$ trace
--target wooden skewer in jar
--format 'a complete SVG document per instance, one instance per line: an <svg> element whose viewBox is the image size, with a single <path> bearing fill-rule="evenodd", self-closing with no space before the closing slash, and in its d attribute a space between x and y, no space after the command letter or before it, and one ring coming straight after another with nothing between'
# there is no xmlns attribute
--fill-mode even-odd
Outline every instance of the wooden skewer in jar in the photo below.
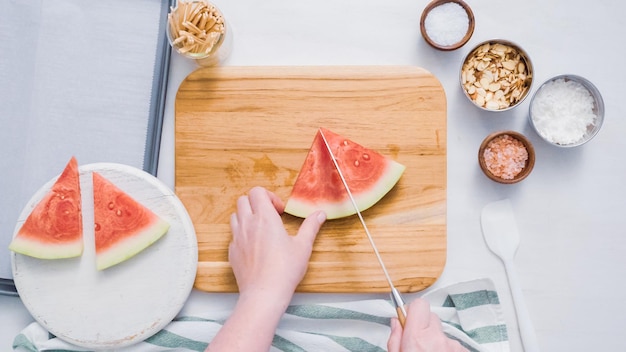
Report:
<svg viewBox="0 0 626 352"><path fill-rule="evenodd" d="M179 53L185 56L196 60L202 66L212 66L222 61L230 54L230 36L223 15L217 7L205 0L195 0L191 1L179 1L176 7L171 8L168 17L168 38L171 45Z"/></svg>

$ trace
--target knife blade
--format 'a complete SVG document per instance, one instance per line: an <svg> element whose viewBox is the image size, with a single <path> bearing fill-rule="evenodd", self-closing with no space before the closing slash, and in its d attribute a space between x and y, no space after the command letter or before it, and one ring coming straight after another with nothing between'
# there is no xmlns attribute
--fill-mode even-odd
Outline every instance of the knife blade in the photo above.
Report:
<svg viewBox="0 0 626 352"><path fill-rule="evenodd" d="M395 307L399 321L403 327L406 319L406 312L404 300L394 285L392 280L388 272L376 245L366 224L355 200L340 167L330 146L321 128L320 127L319 132L326 147L333 163L338 173L344 187L364 230L376 256L382 270L391 290L390 294L392 302Z"/></svg>

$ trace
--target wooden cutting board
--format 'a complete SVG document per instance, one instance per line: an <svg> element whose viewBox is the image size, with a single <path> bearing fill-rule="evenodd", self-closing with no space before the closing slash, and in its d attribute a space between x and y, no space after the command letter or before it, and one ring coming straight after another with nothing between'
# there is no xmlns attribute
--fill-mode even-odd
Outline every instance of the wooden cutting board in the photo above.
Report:
<svg viewBox="0 0 626 352"><path fill-rule="evenodd" d="M228 67L202 68L190 74L180 85L175 102L175 191L186 207L195 225L199 248L199 260L195 289L213 292L237 292L237 286L228 261L227 247L231 237L228 217L235 211L236 199L254 186L264 186L286 200L318 128L324 127L400 162L408 167L397 185L379 203L362 213L393 281L400 292L416 292L429 286L440 276L446 260L446 97L440 82L426 70L410 66L356 66L340 67L318 66L314 67ZM357 216L327 221L316 239L307 274L297 289L301 292L388 292L388 285ZM283 219L289 232L295 234L301 219L285 214Z"/></svg>

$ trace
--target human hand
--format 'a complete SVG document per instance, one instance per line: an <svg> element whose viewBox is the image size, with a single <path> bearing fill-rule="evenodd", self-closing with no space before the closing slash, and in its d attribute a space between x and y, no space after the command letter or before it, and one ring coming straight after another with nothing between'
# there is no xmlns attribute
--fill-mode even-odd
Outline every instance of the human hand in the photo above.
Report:
<svg viewBox="0 0 626 352"><path fill-rule="evenodd" d="M273 193L261 187L252 188L247 196L241 196L237 202L237 212L231 216L230 222L233 238L229 248L229 258L241 296L254 295L257 300L263 297L267 297L280 302L289 302L297 286L305 275L312 250L314 240L326 217L322 211L315 212L304 220L296 236L290 236L287 232L280 216L284 209L284 202Z"/></svg>
<svg viewBox="0 0 626 352"><path fill-rule="evenodd" d="M430 311L430 307L429 303L422 299L417 298L408 306L404 330L396 318L392 318L391 331L387 346L389 352L461 352L468 351L457 341L452 340L443 333L441 322L436 314Z"/></svg>

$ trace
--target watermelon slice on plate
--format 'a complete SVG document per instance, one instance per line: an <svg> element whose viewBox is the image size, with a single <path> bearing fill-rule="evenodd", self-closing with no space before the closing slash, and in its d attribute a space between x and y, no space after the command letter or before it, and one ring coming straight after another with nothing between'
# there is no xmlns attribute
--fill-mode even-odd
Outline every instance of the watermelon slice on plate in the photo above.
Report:
<svg viewBox="0 0 626 352"><path fill-rule="evenodd" d="M77 158L72 157L61 174L49 190L30 213L10 244L9 249L15 252L41 259L56 259L78 257L83 253L83 237L81 195Z"/></svg>
<svg viewBox="0 0 626 352"><path fill-rule="evenodd" d="M146 339L164 328L180 312L192 289L198 266L198 244L193 223L183 204L173 191L156 178L143 170L127 165L112 163L97 163L79 166L82 205L84 250L81 257L65 260L42 260L11 252L12 271L16 287L22 302L33 318L46 330L61 339L85 350L118 350ZM156 214L164 218L170 226L164 236L130 260L106 270L96 270L93 182L94 171L102 176ZM57 178L46 183L39 189L20 213L21 222L16 225L15 234L39 201L52 187ZM95 197L105 198L102 193L111 190L101 188Z"/></svg>
<svg viewBox="0 0 626 352"><path fill-rule="evenodd" d="M120 263L134 256L161 238L169 229L169 224L149 209L139 203L100 174L93 171L94 223L97 270L103 270Z"/></svg>
<svg viewBox="0 0 626 352"><path fill-rule="evenodd" d="M317 210L325 210L328 219L347 217L356 213L319 131L318 130L285 207L285 212L298 217L305 217ZM324 128L320 128L330 146L360 211L364 211L374 205L392 189L402 176L405 166L377 152L330 131Z"/></svg>

